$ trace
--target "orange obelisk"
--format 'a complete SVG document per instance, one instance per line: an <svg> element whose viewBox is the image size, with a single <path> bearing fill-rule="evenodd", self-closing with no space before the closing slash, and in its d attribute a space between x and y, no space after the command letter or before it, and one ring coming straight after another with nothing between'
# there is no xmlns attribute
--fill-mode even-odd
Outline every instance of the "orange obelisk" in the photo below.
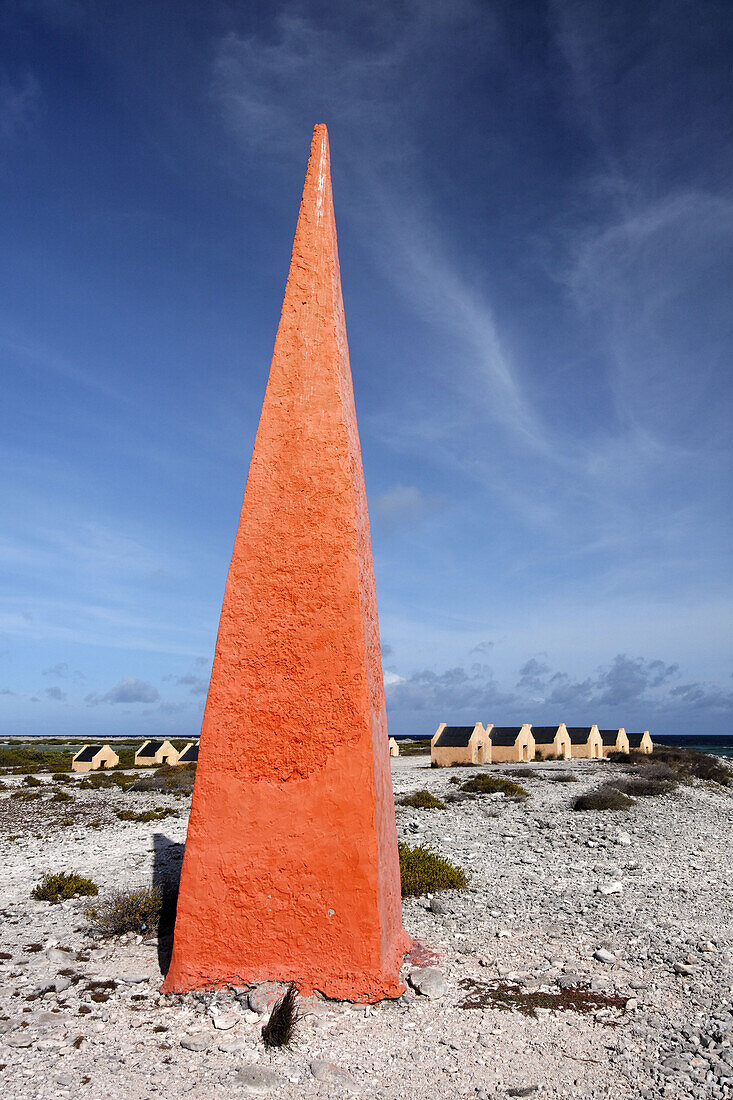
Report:
<svg viewBox="0 0 733 1100"><path fill-rule="evenodd" d="M400 993L398 971L409 940L402 926L398 856L369 525L342 301L326 126L315 127L280 322L225 593L205 714L183 865L171 965L162 989L170 992L280 978L336 998L369 1001Z"/></svg>

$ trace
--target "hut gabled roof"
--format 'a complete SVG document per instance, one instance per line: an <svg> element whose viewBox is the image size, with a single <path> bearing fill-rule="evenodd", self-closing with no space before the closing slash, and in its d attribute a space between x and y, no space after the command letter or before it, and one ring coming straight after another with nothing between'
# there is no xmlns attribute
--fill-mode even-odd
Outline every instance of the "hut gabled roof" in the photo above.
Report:
<svg viewBox="0 0 733 1100"><path fill-rule="evenodd" d="M471 737L476 727L475 726L446 726L441 732L435 744L435 747L467 747Z"/></svg>
<svg viewBox="0 0 733 1100"><path fill-rule="evenodd" d="M102 750L103 746L99 744L95 745L85 745L73 759L79 762L92 762L97 753Z"/></svg>
<svg viewBox="0 0 733 1100"><path fill-rule="evenodd" d="M532 726L531 729L534 739L537 744L549 744L553 743L560 727L557 725L552 727L544 726Z"/></svg>
<svg viewBox="0 0 733 1100"><path fill-rule="evenodd" d="M159 740L148 740L142 744L136 755L140 756L151 757L155 755L159 750L163 746L164 742Z"/></svg>
<svg viewBox="0 0 733 1100"><path fill-rule="evenodd" d="M522 728L521 726L503 727L493 726L488 734L493 745L502 746L511 746L515 744Z"/></svg>
<svg viewBox="0 0 733 1100"><path fill-rule="evenodd" d="M567 727L568 733L572 744L584 744L588 741L592 728L593 727Z"/></svg>
<svg viewBox="0 0 733 1100"><path fill-rule="evenodd" d="M611 729L607 730L598 730L602 739L603 744L608 746L615 745L617 742L619 733L619 729Z"/></svg>

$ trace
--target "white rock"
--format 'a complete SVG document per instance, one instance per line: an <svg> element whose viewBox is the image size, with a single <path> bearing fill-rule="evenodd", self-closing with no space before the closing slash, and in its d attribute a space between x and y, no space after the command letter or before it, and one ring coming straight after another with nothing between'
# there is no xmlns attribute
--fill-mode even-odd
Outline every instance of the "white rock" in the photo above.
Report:
<svg viewBox="0 0 733 1100"><path fill-rule="evenodd" d="M623 891L623 886L621 882L617 880L611 882L599 884L596 891L606 896L616 894L621 894Z"/></svg>
<svg viewBox="0 0 733 1100"><path fill-rule="evenodd" d="M185 1049L196 1052L204 1051L208 1048L210 1041L209 1035L205 1033L192 1033L183 1037L180 1041L180 1045Z"/></svg>
<svg viewBox="0 0 733 1100"><path fill-rule="evenodd" d="M262 1093L270 1091L284 1084L283 1078L273 1071L265 1067L253 1065L242 1067L235 1075L234 1082L248 1092L253 1093Z"/></svg>
<svg viewBox="0 0 733 1100"><path fill-rule="evenodd" d="M436 967L414 968L407 977L411 986L424 996L430 999L439 999L447 994L448 988L443 972Z"/></svg>
<svg viewBox="0 0 733 1100"><path fill-rule="evenodd" d="M615 955L607 950L602 948L597 950L593 953L593 958L608 965L614 965L617 961Z"/></svg>
<svg viewBox="0 0 733 1100"><path fill-rule="evenodd" d="M343 1088L352 1093L360 1092L360 1087L351 1074L334 1064L320 1060L313 1060L310 1064L311 1073L316 1080Z"/></svg>
<svg viewBox="0 0 733 1100"><path fill-rule="evenodd" d="M216 1015L213 1019L214 1027L218 1030L226 1031L234 1027L238 1023L239 1017L235 1014L226 1012Z"/></svg>

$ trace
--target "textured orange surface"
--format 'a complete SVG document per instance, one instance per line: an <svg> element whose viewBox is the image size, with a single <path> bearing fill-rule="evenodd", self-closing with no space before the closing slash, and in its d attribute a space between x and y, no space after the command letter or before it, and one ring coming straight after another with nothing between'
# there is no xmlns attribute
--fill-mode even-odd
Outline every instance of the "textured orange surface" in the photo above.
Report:
<svg viewBox="0 0 733 1100"><path fill-rule="evenodd" d="M402 927L399 869L370 533L346 335L331 188L328 137L323 125L315 128L282 312L226 587L205 714L182 873L172 961L163 989L181 991L227 983L243 984L264 979L294 980L304 992L317 989L332 997L368 1001L399 994L399 966L410 941Z"/></svg>

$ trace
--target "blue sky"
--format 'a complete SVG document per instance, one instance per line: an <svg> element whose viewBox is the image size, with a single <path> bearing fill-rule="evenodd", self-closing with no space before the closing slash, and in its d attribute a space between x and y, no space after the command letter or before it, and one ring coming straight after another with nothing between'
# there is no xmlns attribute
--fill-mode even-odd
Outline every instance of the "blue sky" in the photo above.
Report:
<svg viewBox="0 0 733 1100"><path fill-rule="evenodd" d="M2 372L0 524L0 732L26 734L195 734L200 724L226 574L274 340L313 123L329 125L344 296L370 513L391 732L431 733L440 721L601 723L672 733L731 732L731 246L733 235L730 72L733 20L725 2L454 0L372 4L7 0L0 9L0 368Z"/></svg>

